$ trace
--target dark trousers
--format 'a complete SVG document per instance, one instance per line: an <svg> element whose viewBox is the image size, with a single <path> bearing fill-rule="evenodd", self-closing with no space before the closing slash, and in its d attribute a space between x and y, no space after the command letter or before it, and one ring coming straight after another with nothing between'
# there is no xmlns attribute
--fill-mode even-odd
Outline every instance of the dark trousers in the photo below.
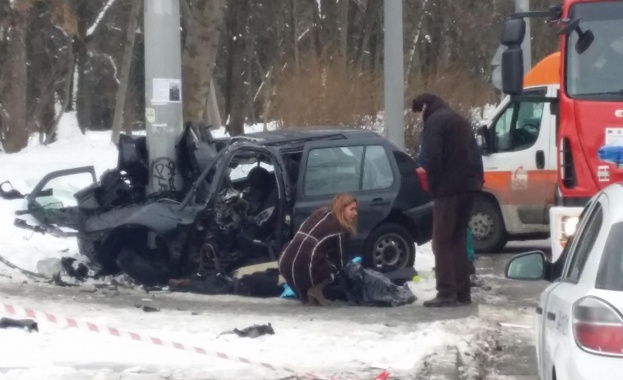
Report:
<svg viewBox="0 0 623 380"><path fill-rule="evenodd" d="M435 266L438 297L466 299L470 298L470 269L467 254L467 229L474 200L474 193L463 193L456 195L435 198L433 213L433 229L432 246L435 257Z"/></svg>

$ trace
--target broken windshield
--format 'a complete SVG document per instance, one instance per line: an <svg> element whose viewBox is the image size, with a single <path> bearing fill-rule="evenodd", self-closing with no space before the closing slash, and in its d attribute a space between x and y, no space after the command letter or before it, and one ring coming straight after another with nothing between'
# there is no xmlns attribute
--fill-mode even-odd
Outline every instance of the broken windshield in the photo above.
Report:
<svg viewBox="0 0 623 380"><path fill-rule="evenodd" d="M584 31L590 30L594 35L594 40L587 50L579 54L574 47L578 39L578 33L573 32L568 34L567 41L566 89L569 96L574 97L607 100L623 100L623 2L600 2L598 3L583 3L574 5L569 16L571 20L580 19L580 28Z"/></svg>

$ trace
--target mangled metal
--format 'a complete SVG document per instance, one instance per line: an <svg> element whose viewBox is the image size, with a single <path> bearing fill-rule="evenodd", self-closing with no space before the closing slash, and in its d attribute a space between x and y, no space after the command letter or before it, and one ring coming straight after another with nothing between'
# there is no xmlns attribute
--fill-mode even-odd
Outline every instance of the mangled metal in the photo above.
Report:
<svg viewBox="0 0 623 380"><path fill-rule="evenodd" d="M149 174L145 137L121 135L117 167L103 173L96 183L93 167L57 171L47 175L26 198L28 208L21 213L29 213L42 223L38 226L29 226L23 221L17 223L19 227L31 229L35 232L51 233L62 237L60 226L76 229L73 235L77 235L80 252L91 260L101 275L114 274L123 271L138 282L145 284L162 284L173 278L185 278L203 271L230 271L250 260L266 261L275 259L275 245L263 239L273 228L268 224L276 213L277 205L263 209L263 199L221 179L217 184L213 179L223 177L229 168L215 167L215 163L227 155L232 145L239 147L240 160L259 165L263 154L268 157L266 148L252 146L246 142L215 141L207 129L188 124L177 145L178 167L185 184L179 191L168 191L146 195ZM39 204L37 200L47 183L53 178L84 172L91 173L94 179L92 184L76 193L77 207L57 207ZM236 160L229 156L230 165Z"/></svg>
<svg viewBox="0 0 623 380"><path fill-rule="evenodd" d="M148 191L149 177L161 175L149 166L145 137L121 135L116 167L103 173L96 182L92 166L49 173L27 198L27 211L41 222L40 226L32 226L33 231L51 233L60 231L76 235L80 252L90 260L93 268L100 275L126 273L137 282L147 286L166 285L172 280L213 278L228 274L242 266L275 261L284 244L291 238L295 226L307 217L312 210L327 203L323 197L306 198L296 193L303 191L303 176L299 173L310 150L322 146L331 148L359 144L387 145L387 167L393 176L407 175L405 186L417 186L409 166L405 174L389 165L394 147L372 132L358 131L291 132L261 133L249 136L214 139L206 126L187 124L176 145L177 165L169 168L170 173L182 177L182 187L162 186L154 193ZM409 191L408 196L394 188L397 197L406 197L395 204L400 208L394 209L390 200L368 211L374 218L361 220L365 229L354 246L357 251L374 246L367 239L376 227L405 223L402 229L420 226L407 240L422 244L430 239L430 218L432 203L427 193ZM76 173L92 175L92 183L73 194L77 205L39 202L42 193L50 190L46 185L49 180Z"/></svg>

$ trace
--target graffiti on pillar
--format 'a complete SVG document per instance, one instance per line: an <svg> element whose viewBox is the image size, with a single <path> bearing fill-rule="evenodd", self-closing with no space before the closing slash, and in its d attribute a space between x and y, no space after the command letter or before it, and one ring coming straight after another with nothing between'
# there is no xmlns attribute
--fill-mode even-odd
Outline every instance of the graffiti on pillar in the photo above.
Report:
<svg viewBox="0 0 623 380"><path fill-rule="evenodd" d="M155 192L168 192L177 190L175 186L176 165L174 161L167 157L160 157L152 162L151 172L153 177L152 180Z"/></svg>

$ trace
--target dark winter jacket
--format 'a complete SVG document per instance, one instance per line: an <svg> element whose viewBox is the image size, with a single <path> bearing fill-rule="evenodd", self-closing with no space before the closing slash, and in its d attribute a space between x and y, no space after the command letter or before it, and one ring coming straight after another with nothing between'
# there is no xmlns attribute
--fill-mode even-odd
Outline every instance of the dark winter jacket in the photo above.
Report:
<svg viewBox="0 0 623 380"><path fill-rule="evenodd" d="M483 179L483 185L485 181L484 178L484 169L482 157L481 153L476 141L474 139L474 143L476 146L474 150L475 158L478 165L478 176ZM426 168L426 155L424 146L421 143L421 138L420 141L420 145L418 154L417 159L418 163L422 168Z"/></svg>
<svg viewBox="0 0 623 380"><path fill-rule="evenodd" d="M440 197L454 195L465 192L480 191L483 185L483 174L481 157L469 122L438 97L430 94L424 94L415 99L413 103L413 111L423 111L424 128L420 137L421 144L420 163L426 171L429 187L434 197Z"/></svg>
<svg viewBox="0 0 623 380"><path fill-rule="evenodd" d="M302 301L307 301L307 289L324 281L331 280L336 272L340 269L349 261L348 250L350 235L346 229L340 225L333 213L326 209L319 209L306 219L293 238L284 249L279 261L279 271L289 285L296 293Z"/></svg>

